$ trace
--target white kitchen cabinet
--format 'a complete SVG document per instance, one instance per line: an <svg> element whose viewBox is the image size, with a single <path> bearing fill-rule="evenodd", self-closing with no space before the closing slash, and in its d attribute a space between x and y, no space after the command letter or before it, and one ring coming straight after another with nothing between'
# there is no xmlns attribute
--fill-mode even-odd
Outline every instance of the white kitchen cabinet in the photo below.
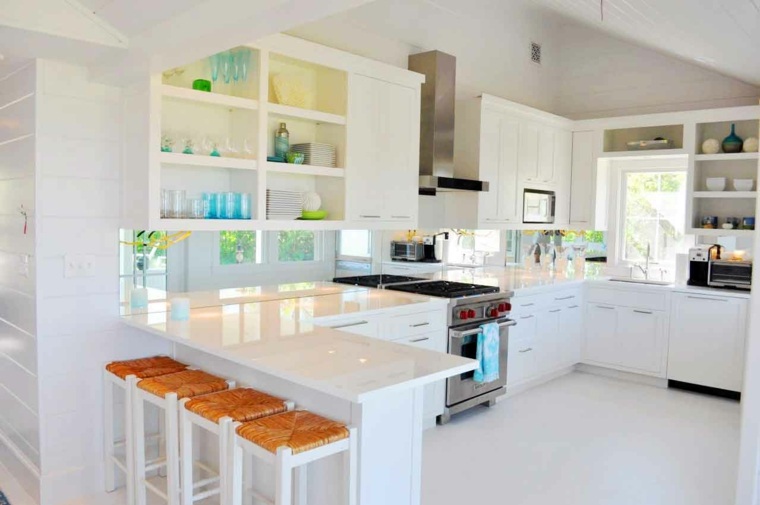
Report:
<svg viewBox="0 0 760 505"><path fill-rule="evenodd" d="M670 341L668 357L668 379L731 391L740 392L742 388L745 357L745 346L748 302L744 299L714 295L675 293L672 298L672 309L670 325Z"/></svg>
<svg viewBox="0 0 760 505"><path fill-rule="evenodd" d="M534 183L539 182L539 144L540 132L539 125L531 121L521 121L519 131L519 158L518 175L521 182L526 183Z"/></svg>
<svg viewBox="0 0 760 505"><path fill-rule="evenodd" d="M430 424L434 424L436 417L444 413L445 402L446 380L442 380L426 385L424 389L423 412L423 418ZM415 347L440 352L447 352L447 328L441 330L406 337L393 342L409 345Z"/></svg>
<svg viewBox="0 0 760 505"><path fill-rule="evenodd" d="M538 353L537 342L537 319L536 314L526 314L514 317L517 323L510 331L508 351L507 384L508 389L524 382L538 374L538 362L536 357Z"/></svg>
<svg viewBox="0 0 760 505"><path fill-rule="evenodd" d="M354 75L350 81L349 108L350 135L349 158L354 161L351 171L346 174L346 203L349 220L361 222L393 222L399 226L414 225L417 221L419 161L419 93L414 89L363 75Z"/></svg>
<svg viewBox="0 0 760 505"><path fill-rule="evenodd" d="M594 140L594 131L572 132L572 165L571 172L570 225L584 227L591 227L593 214L593 190Z"/></svg>
<svg viewBox="0 0 760 505"><path fill-rule="evenodd" d="M555 225L566 225L570 225L571 187L572 143L572 133L564 130L557 130L554 140L554 179L556 195L555 210Z"/></svg>
<svg viewBox="0 0 760 505"><path fill-rule="evenodd" d="M483 110L481 127L480 178L490 184L490 190L479 195L478 207L479 217L487 225L493 223L510 223L515 224L521 222L520 215L517 181L519 126L518 121L498 111L487 108Z"/></svg>
<svg viewBox="0 0 760 505"><path fill-rule="evenodd" d="M667 309L668 305L666 292L638 291L634 289L610 289L593 287L589 289L583 344L583 361L595 365L664 378L666 374L668 335L667 329L668 317Z"/></svg>
<svg viewBox="0 0 760 505"><path fill-rule="evenodd" d="M558 133L554 127L540 127L538 134L537 157L537 177L535 181L542 184L553 184L556 182L555 175L555 166L554 162L556 146L556 140Z"/></svg>
<svg viewBox="0 0 760 505"><path fill-rule="evenodd" d="M581 339L583 328L583 311L580 300L578 300L561 309L559 320L559 326L562 337L559 343L560 366L569 366L580 362L581 358Z"/></svg>

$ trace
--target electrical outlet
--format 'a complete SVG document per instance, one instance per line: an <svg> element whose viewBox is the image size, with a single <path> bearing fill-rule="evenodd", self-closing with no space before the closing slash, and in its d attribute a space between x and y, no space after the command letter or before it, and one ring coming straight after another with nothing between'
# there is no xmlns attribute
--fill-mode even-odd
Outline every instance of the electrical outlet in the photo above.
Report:
<svg viewBox="0 0 760 505"><path fill-rule="evenodd" d="M90 277L94 276L94 266L95 260L94 256L88 255L66 255L64 258L65 263L64 270L64 274L66 278L73 278Z"/></svg>

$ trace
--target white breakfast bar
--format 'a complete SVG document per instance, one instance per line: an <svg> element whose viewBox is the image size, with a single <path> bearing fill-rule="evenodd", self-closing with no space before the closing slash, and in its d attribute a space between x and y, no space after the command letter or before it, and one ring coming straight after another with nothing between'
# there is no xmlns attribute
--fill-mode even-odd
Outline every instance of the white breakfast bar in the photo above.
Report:
<svg viewBox="0 0 760 505"><path fill-rule="evenodd" d="M231 296L187 295L191 300L190 320L184 322L172 321L163 301L156 301L138 313L123 309L125 323L171 341L177 359L252 387L295 401L298 406L356 427L359 431L358 504L363 505L419 505L420 497L424 386L475 369L476 361L315 325L314 318L368 313L399 307L443 309L447 301L429 297L323 283L306 288L290 292L275 288L271 292L232 290ZM342 459L334 457L310 464L308 474L309 505L342 505ZM254 485L267 495L272 491L273 469L258 465L254 467Z"/></svg>

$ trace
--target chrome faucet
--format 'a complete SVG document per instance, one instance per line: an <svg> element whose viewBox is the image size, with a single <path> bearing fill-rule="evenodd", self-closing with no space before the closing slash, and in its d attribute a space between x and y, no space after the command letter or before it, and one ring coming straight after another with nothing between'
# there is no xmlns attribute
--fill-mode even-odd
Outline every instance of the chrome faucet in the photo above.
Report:
<svg viewBox="0 0 760 505"><path fill-rule="evenodd" d="M639 269L643 274L645 280L648 280L650 267L649 263L650 261L651 247L651 243L648 242L647 245L645 261L645 266L643 267L639 264L634 264L634 267Z"/></svg>

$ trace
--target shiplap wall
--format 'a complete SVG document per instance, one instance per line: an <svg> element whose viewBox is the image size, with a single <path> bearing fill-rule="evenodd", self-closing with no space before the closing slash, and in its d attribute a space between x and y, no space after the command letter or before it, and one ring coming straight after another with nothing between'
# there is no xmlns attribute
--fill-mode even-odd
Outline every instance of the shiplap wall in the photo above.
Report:
<svg viewBox="0 0 760 505"><path fill-rule="evenodd" d="M40 418L38 396L38 368L36 314L35 257L35 172L35 131L37 63L31 62L7 76L0 76L0 462L9 469L33 499L39 500L40 444ZM22 204L26 210L30 221L24 235L24 219L18 210ZM19 268L24 258L28 258L28 273L24 274Z"/></svg>
<svg viewBox="0 0 760 505"><path fill-rule="evenodd" d="M102 365L108 361L168 352L167 345L148 335L123 327L118 318L118 217L119 213L121 112L120 89L88 82L86 69L58 62L40 61L39 70L37 141L37 173L38 227L36 253L38 277L37 292L37 327L39 370L41 481L41 504L55 505L103 491L102 445ZM64 257L81 254L92 256L93 276L80 278L65 278Z"/></svg>

